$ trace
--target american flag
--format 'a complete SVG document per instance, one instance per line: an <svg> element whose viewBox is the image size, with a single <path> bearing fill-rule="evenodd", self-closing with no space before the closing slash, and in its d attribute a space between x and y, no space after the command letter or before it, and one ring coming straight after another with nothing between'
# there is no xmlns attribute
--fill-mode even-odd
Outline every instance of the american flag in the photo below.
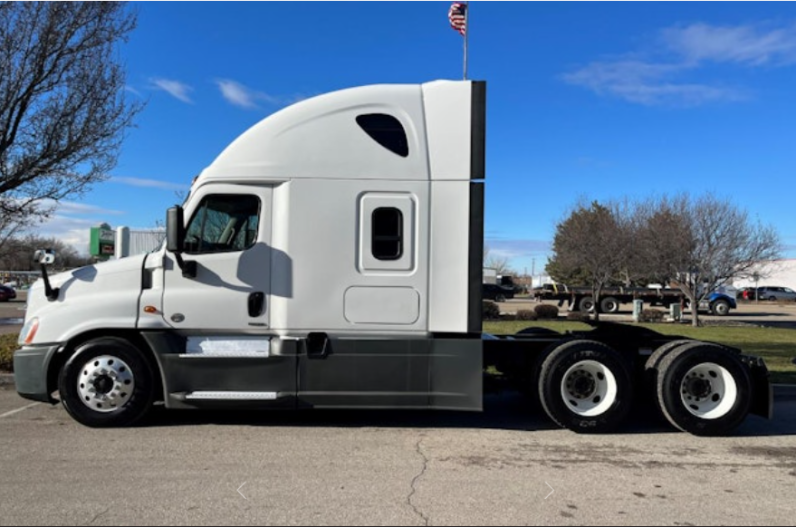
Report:
<svg viewBox="0 0 796 527"><path fill-rule="evenodd" d="M467 31L466 22L467 18L466 16L467 6L465 3L455 2L451 5L448 16L452 28L464 36L466 35Z"/></svg>

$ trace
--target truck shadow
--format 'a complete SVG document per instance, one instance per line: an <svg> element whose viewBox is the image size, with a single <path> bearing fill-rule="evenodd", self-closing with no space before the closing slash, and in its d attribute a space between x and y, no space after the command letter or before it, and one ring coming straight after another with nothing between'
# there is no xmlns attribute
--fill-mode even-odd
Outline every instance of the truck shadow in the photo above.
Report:
<svg viewBox="0 0 796 527"><path fill-rule="evenodd" d="M168 411L158 408L140 427L159 428L187 426L217 425L267 427L383 428L452 429L474 429L516 431L554 431L560 429L546 417L541 409L529 409L527 399L516 393L509 392L485 396L483 413L467 413L447 411L383 410L237 411ZM779 400L775 407L775 419L771 421L752 416L734 433L733 437L757 437L796 436L796 400ZM613 435L653 435L679 432L669 425L657 411L652 412L646 407L634 409L627 423Z"/></svg>
<svg viewBox="0 0 796 527"><path fill-rule="evenodd" d="M168 411L161 408L151 414L140 426L147 427L160 427L210 425L233 425L257 427L289 426L294 427L369 428L417 428L490 429L526 431L556 430L556 426L544 417L543 413L528 410L526 400L518 394L485 395L483 413L470 412L411 410L343 410L229 411L203 410L191 411Z"/></svg>

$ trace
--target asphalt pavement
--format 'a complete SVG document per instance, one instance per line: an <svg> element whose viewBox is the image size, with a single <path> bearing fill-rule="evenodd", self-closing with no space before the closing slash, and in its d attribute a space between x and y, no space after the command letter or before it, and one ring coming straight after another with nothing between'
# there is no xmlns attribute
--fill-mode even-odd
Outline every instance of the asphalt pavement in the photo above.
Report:
<svg viewBox="0 0 796 527"><path fill-rule="evenodd" d="M518 395L489 396L484 414L404 412L212 413L159 411L142 426L133 429L91 430L74 423L59 406L32 405L7 389L0 393L0 525L180 524L315 525L514 525L639 524L676 525L793 525L796 518L796 398L793 393L781 392L774 422L752 417L732 438L703 439L677 433L654 417L640 416L622 435L582 436L553 428L546 419L527 414Z"/></svg>

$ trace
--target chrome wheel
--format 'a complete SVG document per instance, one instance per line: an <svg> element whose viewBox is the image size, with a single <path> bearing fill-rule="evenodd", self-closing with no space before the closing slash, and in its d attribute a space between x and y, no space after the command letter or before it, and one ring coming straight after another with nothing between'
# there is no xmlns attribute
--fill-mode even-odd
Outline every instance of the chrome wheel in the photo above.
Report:
<svg viewBox="0 0 796 527"><path fill-rule="evenodd" d="M96 358L85 364L78 376L77 385L77 390L81 402L87 407L93 411L101 413L111 413L119 410L127 404L135 388L135 379L131 368L122 360L117 357L105 355Z"/></svg>

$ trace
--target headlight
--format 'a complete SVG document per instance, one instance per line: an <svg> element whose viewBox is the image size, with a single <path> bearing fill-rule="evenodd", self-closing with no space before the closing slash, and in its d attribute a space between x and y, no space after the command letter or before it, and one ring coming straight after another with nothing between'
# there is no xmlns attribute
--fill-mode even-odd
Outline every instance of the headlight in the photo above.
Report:
<svg viewBox="0 0 796 527"><path fill-rule="evenodd" d="M36 316L26 322L21 331L18 342L19 345L30 345L33 341L39 328L39 320Z"/></svg>

